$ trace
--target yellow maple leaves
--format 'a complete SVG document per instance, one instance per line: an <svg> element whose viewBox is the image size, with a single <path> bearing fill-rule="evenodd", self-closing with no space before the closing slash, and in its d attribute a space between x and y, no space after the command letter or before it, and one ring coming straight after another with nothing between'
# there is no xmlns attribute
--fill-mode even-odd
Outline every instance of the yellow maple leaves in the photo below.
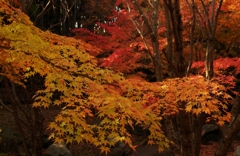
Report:
<svg viewBox="0 0 240 156"><path fill-rule="evenodd" d="M225 116L221 115L220 109L228 109L224 100L231 98L226 92L225 87L215 82L210 82L199 76L187 78L168 79L162 82L154 83L150 83L138 78L133 78L125 79L122 74L113 72L112 70L99 68L95 58L87 54L85 49L98 51L98 49L87 44L77 40L56 35L49 32L43 32L33 26L24 14L17 14L12 17L15 21L8 24L0 24L0 35L1 47L6 41L7 45L5 49L0 49L0 65L2 68L1 75L4 75L14 82L23 85L26 80L38 74L40 78L44 79L44 87L35 94L33 106L47 108L51 106L63 106L61 112L56 116L55 121L49 124L49 128L53 131L53 137L57 140L65 139L68 142L89 142L100 148L102 152L109 153L109 147L120 141L134 148L132 141L131 135L126 127L129 126L133 128L138 125L149 130L150 134L148 140L149 144L155 144L159 145L159 149L168 148L170 143L162 132L160 123L164 115L172 116L177 114L181 110L197 115L203 113L210 115L221 125L230 118L229 113ZM0 5L0 13L7 8L5 4ZM0 21L4 20L1 16Z"/></svg>

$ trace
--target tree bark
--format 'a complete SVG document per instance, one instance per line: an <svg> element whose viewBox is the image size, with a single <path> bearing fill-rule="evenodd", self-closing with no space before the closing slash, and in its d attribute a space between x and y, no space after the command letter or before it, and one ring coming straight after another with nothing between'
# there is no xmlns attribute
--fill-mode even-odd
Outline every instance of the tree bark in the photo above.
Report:
<svg viewBox="0 0 240 156"><path fill-rule="evenodd" d="M191 4L187 1L188 4L191 9L193 17L192 16L193 20L192 18L192 23L190 35L190 55L188 63L187 71L186 72L186 76L189 76L190 74L190 72L193 60L193 56L194 42L194 36L196 21L195 5L195 1L193 0L192 0Z"/></svg>
<svg viewBox="0 0 240 156"><path fill-rule="evenodd" d="M234 138L240 130L240 115L238 115L238 116L233 124L229 127L227 129L223 135L222 139L219 141L217 149L215 153L215 156L226 156L227 153L230 147L232 142L233 142Z"/></svg>
<svg viewBox="0 0 240 156"><path fill-rule="evenodd" d="M153 9L152 26L146 16L144 14L141 8L137 2L138 1L134 0L132 1L134 5L137 9L143 20L148 32L148 34L150 34L151 41L153 49L154 54L154 58L153 61L155 72L157 82L158 81L162 81L163 79L162 68L161 63L161 59L159 47L158 34L158 13L159 13L158 9L159 5L158 0L154 0L153 3Z"/></svg>
<svg viewBox="0 0 240 156"><path fill-rule="evenodd" d="M170 14L171 25L173 34L174 42L174 59L176 71L176 77L184 77L185 75L186 70L184 58L183 53L183 49L182 30L183 32L182 25L182 19L180 9L180 1L178 0L164 0L164 2L168 9ZM168 20L167 18L166 20Z"/></svg>
<svg viewBox="0 0 240 156"><path fill-rule="evenodd" d="M181 127L179 127L181 143L180 147L181 155L182 156L194 156L193 152L194 148L192 142L193 138L191 128L191 116L190 114L185 112L185 110L180 110L178 116L178 122L180 123Z"/></svg>
<svg viewBox="0 0 240 156"><path fill-rule="evenodd" d="M33 140L34 142L32 143L33 151L32 153L36 156L42 156L43 152L42 151L42 142L43 138L42 140L43 133L42 135L43 131L43 117L40 110L37 108L32 108L34 109L34 113L35 117L34 119L35 121L33 129Z"/></svg>
<svg viewBox="0 0 240 156"><path fill-rule="evenodd" d="M158 34L158 13L159 15L158 6L159 8L158 0L154 0L153 2L153 6L154 8L152 21L153 25L153 29L154 39L152 37L152 44L154 52L155 58L155 60L157 60L154 64L156 77L157 81L162 81L163 79L162 69L161 64L161 59L159 47Z"/></svg>
<svg viewBox="0 0 240 156"><path fill-rule="evenodd" d="M174 56L173 53L173 34L172 30L171 23L170 13L167 5L164 2L163 6L164 5L165 24L167 29L166 33L167 43L168 43L167 46L167 52L163 51L168 62L168 74L170 78L176 77L176 70L174 65L173 64L174 61L173 56Z"/></svg>
<svg viewBox="0 0 240 156"><path fill-rule="evenodd" d="M24 154L27 156L31 156L31 153L27 145L26 136L25 134L19 118L18 110L17 106L17 102L19 102L15 92L15 85L6 78L4 78L4 84L6 88L8 96L10 101L13 106L13 116L18 130L22 138L23 142L24 149L26 153Z"/></svg>
<svg viewBox="0 0 240 156"><path fill-rule="evenodd" d="M193 136L194 134L192 144L193 148L193 152L194 156L199 156L200 154L201 145L202 131L202 127L206 119L205 114L199 114L198 116L194 115L192 115L192 125L191 125Z"/></svg>
<svg viewBox="0 0 240 156"><path fill-rule="evenodd" d="M214 75L213 64L213 54L214 50L212 38L210 38L207 45L206 56L205 61L206 73L206 77L208 80L212 79L213 75Z"/></svg>
<svg viewBox="0 0 240 156"><path fill-rule="evenodd" d="M218 22L218 18L219 14L223 1L224 0L220 0L216 8L216 1L214 0L212 0L211 5L211 15L208 11L208 8L203 0L201 0L202 7L204 11L204 16L206 20L206 23L204 27L207 33L207 41L208 39L206 54L205 62L206 74L206 78L210 80L213 76L214 75L213 64L213 60L214 44L213 42L217 27ZM196 9L198 14L202 17L200 14L200 11ZM205 23L205 21L201 17L203 23ZM204 37L204 34L203 35Z"/></svg>
<svg viewBox="0 0 240 156"><path fill-rule="evenodd" d="M225 127L222 135L222 137L218 144L217 151L216 149L215 156L225 156L227 153L235 137L238 133L240 130L240 98L238 97L236 97L235 102L231 111L232 116L232 120L229 125L230 126Z"/></svg>
<svg viewBox="0 0 240 156"><path fill-rule="evenodd" d="M181 143L180 144L180 152L181 156L199 156L200 152L201 140L201 131L205 118L204 114L201 114L197 115L186 112L184 108L185 108L185 102L182 102L178 104L181 110L180 110L178 115L177 117L178 123L178 127L180 134Z"/></svg>

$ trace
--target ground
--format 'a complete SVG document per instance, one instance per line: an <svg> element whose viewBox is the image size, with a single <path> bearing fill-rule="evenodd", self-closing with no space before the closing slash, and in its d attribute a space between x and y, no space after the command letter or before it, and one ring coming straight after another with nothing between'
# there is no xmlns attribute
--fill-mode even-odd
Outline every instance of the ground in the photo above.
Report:
<svg viewBox="0 0 240 156"><path fill-rule="evenodd" d="M209 145L201 145L201 152L200 156L214 156L215 149L217 148L217 142L211 142L211 144ZM230 149L227 155L228 156L233 156L234 149L237 148L235 147L240 145L240 141L234 141L233 143L233 147L231 148Z"/></svg>

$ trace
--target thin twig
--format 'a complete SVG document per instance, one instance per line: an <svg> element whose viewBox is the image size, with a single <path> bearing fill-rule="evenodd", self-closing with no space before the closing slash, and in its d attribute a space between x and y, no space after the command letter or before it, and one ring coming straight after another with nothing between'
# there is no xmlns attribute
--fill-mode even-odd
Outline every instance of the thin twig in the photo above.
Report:
<svg viewBox="0 0 240 156"><path fill-rule="evenodd" d="M9 108L9 107L5 105L1 99L0 98L0 103L5 109L11 113L14 113L14 111Z"/></svg>

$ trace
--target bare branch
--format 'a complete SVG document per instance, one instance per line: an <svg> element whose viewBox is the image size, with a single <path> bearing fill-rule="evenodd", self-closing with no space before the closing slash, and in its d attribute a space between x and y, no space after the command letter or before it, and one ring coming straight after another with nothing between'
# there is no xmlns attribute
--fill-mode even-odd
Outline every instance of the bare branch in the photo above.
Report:
<svg viewBox="0 0 240 156"><path fill-rule="evenodd" d="M148 0L150 6L153 8L153 3L152 5L151 0Z"/></svg>
<svg viewBox="0 0 240 156"><path fill-rule="evenodd" d="M150 50L149 45L148 47L147 41L146 41L144 36L140 29L138 27L136 21L133 21L135 20L131 17L130 12L131 14L131 9L129 5L129 3L127 3L128 11L130 18L136 29L138 33L141 37L146 48L148 53L150 56L152 60L153 61L154 61L154 57Z"/></svg>
<svg viewBox="0 0 240 156"><path fill-rule="evenodd" d="M47 4L45 5L43 9L37 16L34 23L36 23L39 18L47 12L47 9L49 5L51 2L50 0L49 0Z"/></svg>
<svg viewBox="0 0 240 156"><path fill-rule="evenodd" d="M211 23L209 15L207 9L207 7L203 1L204 0L201 0L202 5L204 12L205 18L207 22L207 26L209 30L209 34L212 32Z"/></svg>
<svg viewBox="0 0 240 156"><path fill-rule="evenodd" d="M212 25L212 30L213 32L212 33L213 37L216 31L218 20L219 13L223 2L223 0L220 0L219 4L217 8L215 17L212 18L216 19L211 22L213 22Z"/></svg>
<svg viewBox="0 0 240 156"><path fill-rule="evenodd" d="M152 40L155 40L155 35L151 26L149 23L149 22L144 14L142 10L136 1L137 0L133 0L133 3L135 7L136 7L140 14L147 28L148 32L150 35Z"/></svg>
<svg viewBox="0 0 240 156"><path fill-rule="evenodd" d="M2 102L1 98L0 101L0 103L5 109L11 113L14 113L14 111L12 110Z"/></svg>

